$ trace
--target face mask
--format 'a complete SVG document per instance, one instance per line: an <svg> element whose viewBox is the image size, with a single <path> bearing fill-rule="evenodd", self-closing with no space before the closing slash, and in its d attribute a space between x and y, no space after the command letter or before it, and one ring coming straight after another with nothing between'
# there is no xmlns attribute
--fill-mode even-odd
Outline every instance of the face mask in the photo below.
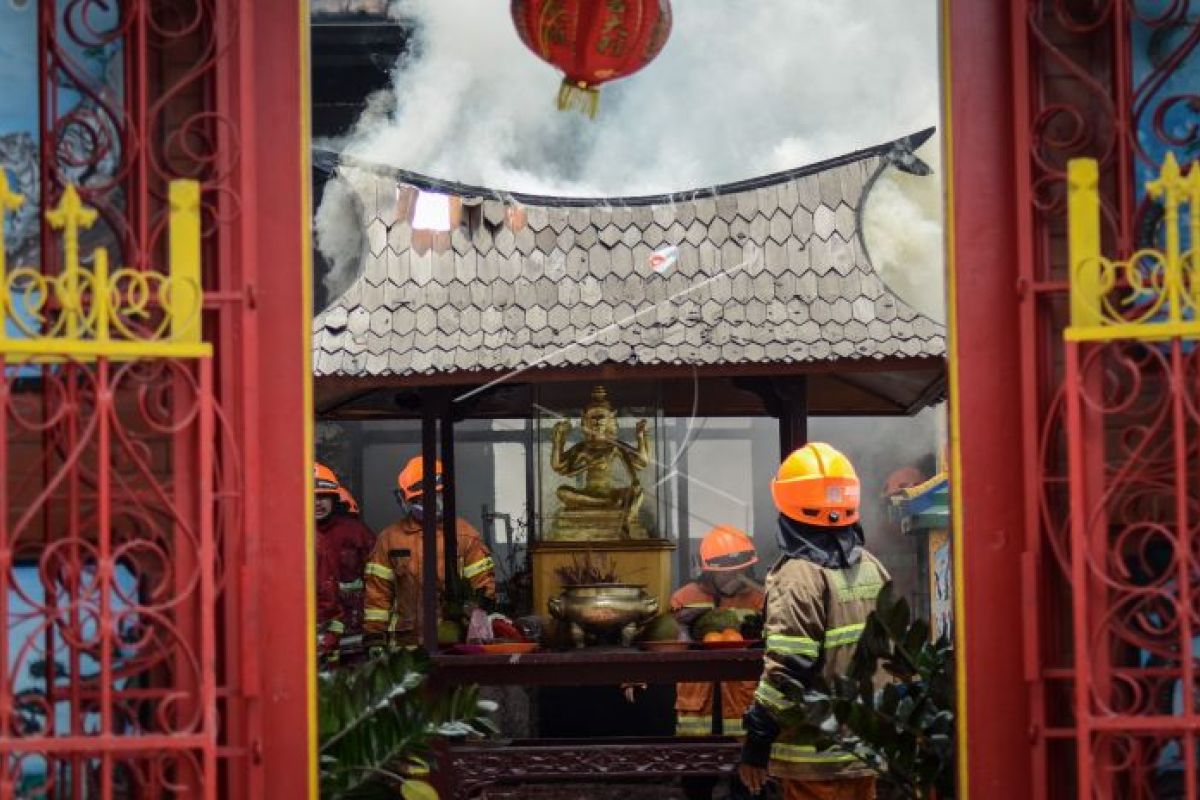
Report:
<svg viewBox="0 0 1200 800"><path fill-rule="evenodd" d="M398 503L405 513L420 522L424 520L425 511L423 503L419 501L408 501L400 490L395 490L395 496ZM436 518L440 520L443 515L442 497L439 493L436 497L435 508Z"/></svg>
<svg viewBox="0 0 1200 800"><path fill-rule="evenodd" d="M415 519L419 521L424 521L425 515L424 505L421 503L410 503L410 512ZM435 502L435 518L439 520L443 518L443 512L442 499L441 495L437 495Z"/></svg>
<svg viewBox="0 0 1200 800"><path fill-rule="evenodd" d="M713 585L717 592L725 596L730 596L736 594L741 590L743 583L743 576L741 572L722 572L714 573L712 581Z"/></svg>

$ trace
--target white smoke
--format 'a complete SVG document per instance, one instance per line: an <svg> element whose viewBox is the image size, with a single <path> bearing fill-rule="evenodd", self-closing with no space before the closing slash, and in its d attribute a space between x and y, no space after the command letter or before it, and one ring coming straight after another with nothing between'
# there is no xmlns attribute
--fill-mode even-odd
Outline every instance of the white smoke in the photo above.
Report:
<svg viewBox="0 0 1200 800"><path fill-rule="evenodd" d="M864 233L872 263L890 288L915 309L939 321L945 321L942 212L942 186L940 178L940 150L934 141L918 150L918 155L934 169L934 176L920 177L893 170L885 172L870 194L863 213Z"/></svg>
<svg viewBox="0 0 1200 800"><path fill-rule="evenodd" d="M936 0L858 0L854 2L799 3L794 0L694 0L674 3L674 30L660 57L635 76L603 86L597 120L553 109L560 75L521 45L503 0L410 0L401 7L417 23L412 52L395 67L390 97L379 98L339 146L359 158L449 179L511 190L572 195L623 195L680 190L751 177L812 162L899 137L938 123L937 10ZM938 178L896 178L894 171L876 188L867 240L877 266L915 306L940 310L941 241ZM334 264L355 265L359 255L356 242L328 233L334 214L327 194L318 216L319 247Z"/></svg>
<svg viewBox="0 0 1200 800"><path fill-rule="evenodd" d="M323 279L329 299L336 298L348 288L353 279L363 248L363 234L353 187L343 178L334 178L326 183L321 204L315 219L314 228L317 246L329 262L329 270Z"/></svg>

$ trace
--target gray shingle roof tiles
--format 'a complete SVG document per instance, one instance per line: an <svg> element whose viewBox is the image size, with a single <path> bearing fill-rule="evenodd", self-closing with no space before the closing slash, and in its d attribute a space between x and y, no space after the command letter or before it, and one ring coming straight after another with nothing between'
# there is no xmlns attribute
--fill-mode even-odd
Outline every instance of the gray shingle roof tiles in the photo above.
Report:
<svg viewBox="0 0 1200 800"><path fill-rule="evenodd" d="M656 197L587 199L512 194L442 182L409 173L374 169L367 180L356 179L364 209L365 262L355 283L313 320L314 372L319 376L427 375L540 366L569 367L615 362L629 365L782 363L945 356L944 327L914 311L885 287L867 259L859 237L860 214L866 192L884 168L912 165L911 151L930 131L819 164L713 189ZM463 197L463 225L448 235L414 233L408 221L395 219L397 183ZM649 265L651 254L668 246L677 248L677 263L660 274ZM343 158L339 169L362 169Z"/></svg>

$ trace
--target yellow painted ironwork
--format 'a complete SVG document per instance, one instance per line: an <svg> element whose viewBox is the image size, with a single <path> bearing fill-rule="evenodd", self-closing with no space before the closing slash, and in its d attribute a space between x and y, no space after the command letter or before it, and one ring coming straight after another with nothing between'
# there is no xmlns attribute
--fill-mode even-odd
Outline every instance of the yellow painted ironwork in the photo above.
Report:
<svg viewBox="0 0 1200 800"><path fill-rule="evenodd" d="M11 191L6 170L0 168L0 287L7 287L7 260L4 231L8 212L17 210L24 204L24 195ZM7 293L0 293L0 318L7 319ZM0 335L3 335L4 326L0 323Z"/></svg>
<svg viewBox="0 0 1200 800"><path fill-rule="evenodd" d="M83 205L73 185L68 185L57 207L46 212L46 220L54 230L63 230L65 263L63 272L58 278L55 295L60 305L62 316L65 322L65 340L78 340L80 319L84 312L84 295L86 284L79 258L79 231L90 229L99 216L95 210ZM94 294L99 287L98 283L91 287Z"/></svg>
<svg viewBox="0 0 1200 800"><path fill-rule="evenodd" d="M68 360L167 358L198 358L211 356L211 346L200 339L203 304L200 265L200 193L197 181L179 180L170 182L169 253L168 273L120 268L110 270L107 249L95 248L88 266L81 259L79 235L98 220L97 210L85 206L74 186L67 186L58 205L45 213L47 224L62 232L64 261L61 273L49 276L33 266L9 269L0 247L0 356L42 362ZM11 191L5 173L0 169L0 243L3 239L7 212L20 208L25 198Z"/></svg>
<svg viewBox="0 0 1200 800"><path fill-rule="evenodd" d="M198 181L173 181L169 188L170 217L169 222L169 291L166 297L171 308L171 336L176 342L198 344L201 340L201 327L198 313L202 306L202 298L199 255L200 251L200 194Z"/></svg>
<svg viewBox="0 0 1200 800"><path fill-rule="evenodd" d="M1144 248L1122 261L1108 259L1101 253L1101 237L1098 164L1094 159L1074 159L1068 164L1069 266L1071 320L1063 336L1069 341L1103 341L1121 339L1156 341L1174 337L1200 338L1200 271L1197 267L1197 249L1200 242L1200 166L1194 163L1185 175L1172 153L1167 153L1158 178L1145 184L1149 196L1163 204L1164 249ZM1183 251L1182 228L1186 206L1190 250Z"/></svg>
<svg viewBox="0 0 1200 800"><path fill-rule="evenodd" d="M1068 179L1069 252L1072 269L1070 277L1071 287L1071 313L1070 322L1072 328L1090 328L1100 325L1101 321L1098 304L1091 302L1093 298L1099 298L1099 270L1091 268L1100 258L1100 215L1098 181L1098 163L1093 159L1076 159L1068 163Z"/></svg>

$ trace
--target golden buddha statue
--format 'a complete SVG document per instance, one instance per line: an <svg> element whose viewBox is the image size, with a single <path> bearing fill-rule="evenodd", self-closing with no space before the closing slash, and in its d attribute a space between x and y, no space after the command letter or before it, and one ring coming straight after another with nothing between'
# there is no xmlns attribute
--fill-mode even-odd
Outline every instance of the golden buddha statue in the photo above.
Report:
<svg viewBox="0 0 1200 800"><path fill-rule="evenodd" d="M637 473L649 465L651 456L646 419L636 423L636 446L619 441L616 415L603 386L596 386L592 392L591 401L584 409L579 423L583 439L566 449L566 441L573 425L564 419L555 425L552 435L551 469L567 478L583 475L583 486L568 484L557 487L556 495L561 504L549 538L567 540L593 540L646 538L647 532L637 519L645 496ZM614 471L619 464L628 475L628 485L616 485Z"/></svg>

